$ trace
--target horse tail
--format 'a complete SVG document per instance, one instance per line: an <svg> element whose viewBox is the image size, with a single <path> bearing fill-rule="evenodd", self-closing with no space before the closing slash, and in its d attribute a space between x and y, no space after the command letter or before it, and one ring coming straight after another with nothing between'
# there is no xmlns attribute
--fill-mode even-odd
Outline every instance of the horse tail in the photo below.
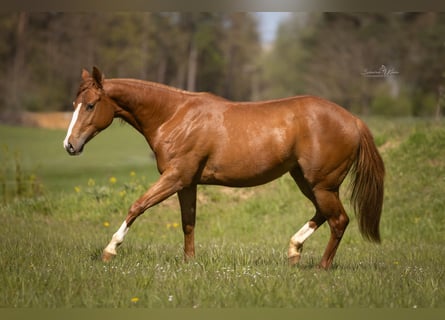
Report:
<svg viewBox="0 0 445 320"><path fill-rule="evenodd" d="M384 180L385 170L383 161L374 142L373 136L368 128L360 119L357 123L360 134L360 141L355 162L351 170L355 176L352 181L352 188L351 201L353 205L355 213L358 218L359 230L364 237L371 241L380 242L379 221L380 223L384 192Z"/></svg>

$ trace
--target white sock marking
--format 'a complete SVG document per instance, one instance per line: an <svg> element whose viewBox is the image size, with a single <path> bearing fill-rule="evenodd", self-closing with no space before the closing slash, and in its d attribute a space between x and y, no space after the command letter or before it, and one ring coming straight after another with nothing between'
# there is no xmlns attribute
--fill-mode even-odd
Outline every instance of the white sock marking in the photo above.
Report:
<svg viewBox="0 0 445 320"><path fill-rule="evenodd" d="M106 251L114 255L116 255L116 249L123 241L129 229L126 222L124 221L118 230L113 236L112 239L105 249L105 251Z"/></svg>
<svg viewBox="0 0 445 320"><path fill-rule="evenodd" d="M71 135L73 129L77 121L78 116L82 105L82 103L79 103L76 108L73 114L67 133L66 137L64 140L63 144L65 148L65 150L68 146L68 140Z"/></svg>
<svg viewBox="0 0 445 320"><path fill-rule="evenodd" d="M299 244L303 244L306 239L315 231L315 228L310 227L309 222L307 222L291 239L292 243L295 245Z"/></svg>
<svg viewBox="0 0 445 320"><path fill-rule="evenodd" d="M127 223L124 221L118 230L113 236L118 242L122 242L127 233L129 228L127 227Z"/></svg>

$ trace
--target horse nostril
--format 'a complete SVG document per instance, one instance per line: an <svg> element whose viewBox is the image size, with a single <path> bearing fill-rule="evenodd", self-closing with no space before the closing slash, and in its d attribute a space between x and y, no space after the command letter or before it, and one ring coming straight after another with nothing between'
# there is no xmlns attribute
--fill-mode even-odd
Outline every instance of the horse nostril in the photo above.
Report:
<svg viewBox="0 0 445 320"><path fill-rule="evenodd" d="M75 153L75 150L73 145L69 142L67 142L66 145L66 151L67 149L68 153L73 154Z"/></svg>
<svg viewBox="0 0 445 320"><path fill-rule="evenodd" d="M76 148L73 144L67 141L64 143L65 149L70 155L80 155L82 152L84 147L83 143L81 146Z"/></svg>

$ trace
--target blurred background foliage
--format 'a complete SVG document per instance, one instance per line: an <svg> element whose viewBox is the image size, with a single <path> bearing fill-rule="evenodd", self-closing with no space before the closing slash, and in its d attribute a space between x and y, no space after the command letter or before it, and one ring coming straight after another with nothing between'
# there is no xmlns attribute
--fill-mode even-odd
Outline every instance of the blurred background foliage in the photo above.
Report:
<svg viewBox="0 0 445 320"><path fill-rule="evenodd" d="M0 13L0 73L0 119L4 122L14 122L21 111L69 111L79 83L81 69L97 66L109 77L138 78L158 82L193 91L208 91L232 100L262 100L301 94L312 94L329 99L356 113L363 115L440 117L444 103L445 49L445 13L292 13L281 23L273 43L261 43L256 13L191 13L179 12L159 13L137 12L115 13L89 13L21 12L23 13Z"/></svg>

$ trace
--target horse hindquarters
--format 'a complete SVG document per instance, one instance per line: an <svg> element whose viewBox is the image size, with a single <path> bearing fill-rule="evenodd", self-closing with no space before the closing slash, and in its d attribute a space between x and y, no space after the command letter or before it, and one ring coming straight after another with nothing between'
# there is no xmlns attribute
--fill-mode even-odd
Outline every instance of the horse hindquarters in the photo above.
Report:
<svg viewBox="0 0 445 320"><path fill-rule="evenodd" d="M314 171L309 160L305 162L306 166L293 169L290 173L299 186L301 190L313 203L316 209L316 213L312 219L292 237L289 249L289 261L293 264L298 262L303 243L323 222L328 221L331 231L331 236L321 261L320 266L325 269L330 267L339 244L349 222L349 219L339 198L339 188L345 176L352 166L353 180L353 189L351 198L357 215L361 233L369 239L378 242L380 238L379 231L379 223L382 209L383 195L384 164L374 143L371 133L365 124L357 119L355 128L357 128L357 137L355 144L351 142L350 147L342 151L343 159L337 163L336 169L324 174L307 174ZM317 153L318 159L322 158L328 162L330 158Z"/></svg>
<svg viewBox="0 0 445 320"><path fill-rule="evenodd" d="M290 171L292 176L305 196L313 203L316 210L315 215L292 237L288 252L289 262L294 265L298 260L304 241L321 225L327 221L330 227L331 235L320 263L321 267L326 269L331 266L338 247L349 222L349 218L340 200L339 189L355 160L360 141L360 135L355 124L355 119L345 110L331 107L324 109L314 109L321 113L317 116L318 124L306 129L309 134L299 141L297 153L298 166Z"/></svg>

